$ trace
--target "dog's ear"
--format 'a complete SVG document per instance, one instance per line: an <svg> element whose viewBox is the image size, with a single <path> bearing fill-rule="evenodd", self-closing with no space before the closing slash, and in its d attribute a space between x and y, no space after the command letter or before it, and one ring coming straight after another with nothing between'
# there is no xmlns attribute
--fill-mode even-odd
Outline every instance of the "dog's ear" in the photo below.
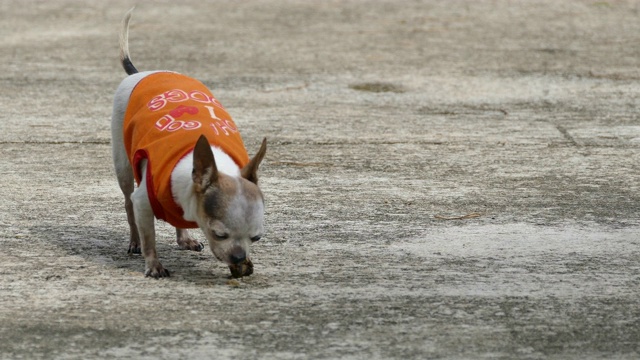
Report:
<svg viewBox="0 0 640 360"><path fill-rule="evenodd" d="M207 139L204 135L201 135L196 144L193 153L193 162L192 179L194 183L196 192L203 193L210 186L217 183L218 179L218 173L211 147Z"/></svg>
<svg viewBox="0 0 640 360"><path fill-rule="evenodd" d="M267 140L265 137L259 150L246 166L241 170L241 176L257 185L258 181L257 170L266 153L267 147Z"/></svg>

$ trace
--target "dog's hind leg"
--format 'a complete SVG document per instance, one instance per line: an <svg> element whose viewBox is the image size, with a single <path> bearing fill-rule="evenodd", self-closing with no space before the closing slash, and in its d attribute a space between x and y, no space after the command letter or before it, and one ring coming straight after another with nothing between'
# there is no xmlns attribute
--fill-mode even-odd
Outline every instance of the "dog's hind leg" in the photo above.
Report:
<svg viewBox="0 0 640 360"><path fill-rule="evenodd" d="M128 253L131 254L141 254L139 233L136 225L131 197L134 190L134 179L131 167L126 157L122 160L122 154L114 148L114 152L113 152L115 168L119 185L124 196L125 200L125 208L130 231L130 239Z"/></svg>
<svg viewBox="0 0 640 360"><path fill-rule="evenodd" d="M141 254L140 240L138 230L135 222L135 218L133 208L133 204L131 199L131 195L134 189L133 184L133 176L131 182L131 186L121 184L121 188L124 194L125 200L125 208L127 216L128 223L130 228L130 239L128 251L129 254Z"/></svg>
<svg viewBox="0 0 640 360"><path fill-rule="evenodd" d="M121 99L125 97L120 93L120 99L117 95L112 118L112 153L115 170L119 185L125 199L125 208L130 229L130 239L128 253L141 254L139 234L136 226L131 197L134 190L134 178L132 169L124 146L122 132L124 112L124 106L126 106L126 100Z"/></svg>
<svg viewBox="0 0 640 360"><path fill-rule="evenodd" d="M141 254L139 234L135 222L133 207L131 196L134 190L134 178L133 173L125 148L123 140L123 120L129 95L131 91L132 85L128 87L121 85L116 93L113 110L111 127L112 133L112 153L115 170L119 185L125 199L125 208L130 229L130 239L128 253L132 253Z"/></svg>
<svg viewBox="0 0 640 360"><path fill-rule="evenodd" d="M154 72L143 72L128 77L122 81L117 90L114 99L111 127L112 135L112 152L115 169L119 185L123 193L125 200L125 205L130 231L129 253L141 254L140 240L134 217L133 206L131 198L135 185L133 173L125 147L123 136L124 117L132 90L142 78Z"/></svg>

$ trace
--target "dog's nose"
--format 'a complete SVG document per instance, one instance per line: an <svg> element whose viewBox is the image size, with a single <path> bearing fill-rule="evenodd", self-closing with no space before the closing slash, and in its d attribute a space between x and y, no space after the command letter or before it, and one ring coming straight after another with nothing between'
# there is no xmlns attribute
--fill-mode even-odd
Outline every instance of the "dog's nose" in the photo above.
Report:
<svg viewBox="0 0 640 360"><path fill-rule="evenodd" d="M244 250L240 249L236 249L231 253L229 257L232 264L239 264L245 261L246 257L246 253Z"/></svg>

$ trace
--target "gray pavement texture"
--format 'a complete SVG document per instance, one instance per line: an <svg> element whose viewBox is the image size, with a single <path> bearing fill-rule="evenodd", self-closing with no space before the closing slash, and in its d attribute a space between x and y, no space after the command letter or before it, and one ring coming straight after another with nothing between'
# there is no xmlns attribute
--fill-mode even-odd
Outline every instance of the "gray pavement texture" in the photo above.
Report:
<svg viewBox="0 0 640 360"><path fill-rule="evenodd" d="M214 259L208 248L201 253L178 250L171 227L158 223L158 254L173 277L157 281L143 276L143 258L127 255L128 233L122 198L111 164L109 120L114 89L125 76L117 61L119 21L133 1L0 1L0 358L7 359L206 359L242 358L257 359L640 359L640 197L639 193L640 1L392 1L139 1L132 23L130 42L133 61L140 70L170 69L194 76L208 85L236 120L251 154L265 135L270 144L261 179L267 202L266 235L254 248L255 274L236 283L229 282L228 268Z"/></svg>

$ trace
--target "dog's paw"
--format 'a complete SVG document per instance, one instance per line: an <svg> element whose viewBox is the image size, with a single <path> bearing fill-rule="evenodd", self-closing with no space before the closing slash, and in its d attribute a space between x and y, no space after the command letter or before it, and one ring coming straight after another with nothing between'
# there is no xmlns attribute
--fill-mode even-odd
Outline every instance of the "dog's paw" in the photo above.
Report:
<svg viewBox="0 0 640 360"><path fill-rule="evenodd" d="M203 243L189 237L189 238L178 239L177 243L178 243L179 248L183 250L188 250L200 252L204 249L204 247Z"/></svg>
<svg viewBox="0 0 640 360"><path fill-rule="evenodd" d="M141 254L141 248L139 244L131 242L129 245L128 254Z"/></svg>
<svg viewBox="0 0 640 360"><path fill-rule="evenodd" d="M170 273L168 269L166 269L158 262L153 266L145 270L145 276L147 277L151 277L156 279L164 277L170 277Z"/></svg>

